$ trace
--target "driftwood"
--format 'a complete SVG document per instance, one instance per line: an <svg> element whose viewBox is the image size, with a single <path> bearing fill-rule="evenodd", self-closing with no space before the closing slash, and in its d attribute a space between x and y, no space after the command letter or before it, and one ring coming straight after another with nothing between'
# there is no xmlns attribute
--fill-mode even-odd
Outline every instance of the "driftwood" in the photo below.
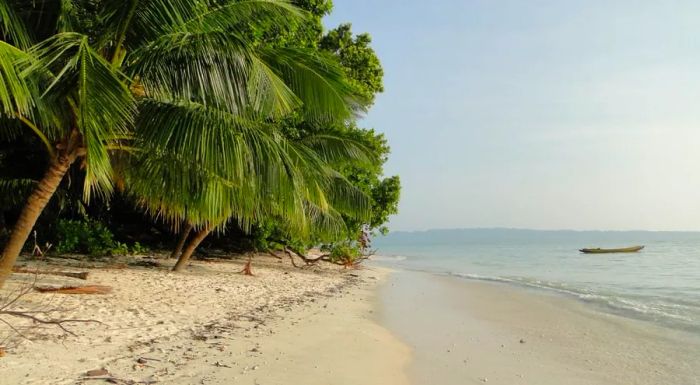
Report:
<svg viewBox="0 0 700 385"><path fill-rule="evenodd" d="M13 272L20 273L34 274L63 276L81 279L83 280L87 280L89 273L87 272L70 272L58 271L31 269L29 269L18 267L13 268Z"/></svg>
<svg viewBox="0 0 700 385"><path fill-rule="evenodd" d="M45 292L65 294L107 294L111 292L112 288L108 286L96 285L89 285L85 286L66 286L60 287L38 286L34 288L35 290L43 293Z"/></svg>

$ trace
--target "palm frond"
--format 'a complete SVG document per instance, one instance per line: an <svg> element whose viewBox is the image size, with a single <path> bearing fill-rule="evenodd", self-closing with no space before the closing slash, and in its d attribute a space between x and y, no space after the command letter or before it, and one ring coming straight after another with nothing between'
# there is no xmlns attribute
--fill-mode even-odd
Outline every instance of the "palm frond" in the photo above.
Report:
<svg viewBox="0 0 700 385"><path fill-rule="evenodd" d="M313 134L300 139L300 143L310 148L327 163L334 165L341 165L348 162L359 163L369 163L374 155L366 145L349 135L345 135L341 132L331 132L333 133Z"/></svg>
<svg viewBox="0 0 700 385"><path fill-rule="evenodd" d="M0 37L7 37L16 46L20 48L25 49L31 46L31 37L23 21L18 14L13 1L5 0L0 0Z"/></svg>
<svg viewBox="0 0 700 385"><path fill-rule="evenodd" d="M212 105L236 114L245 114L266 117L278 117L288 114L301 105L300 101L284 81L250 50L251 43L236 35L221 31L192 32L188 31L178 31L163 35L131 53L127 61L127 73L141 82L147 95L171 94L179 99L196 101Z"/></svg>
<svg viewBox="0 0 700 385"><path fill-rule="evenodd" d="M263 25L275 24L284 26L296 22L302 23L308 21L309 14L295 6L290 1L282 0L229 0L220 2L206 11L190 19L180 27L186 30L229 30L236 29L240 32L242 25L251 30Z"/></svg>
<svg viewBox="0 0 700 385"><path fill-rule="evenodd" d="M259 218L261 211L270 210L290 215L301 210L300 201L295 194L294 186L297 170L287 163L278 137L268 132L263 125L248 121L227 112L189 101L175 101L144 99L141 104L141 114L136 123L137 142L139 147L149 148L134 159L136 166L130 168L129 173L139 173L138 177L132 177L132 191L142 198L143 205L169 220L179 220L186 214L188 220L195 221L224 220L232 216L249 225ZM174 167L168 159L182 159L186 167ZM157 179L157 184L138 186L137 178L152 182Z"/></svg>
<svg viewBox="0 0 700 385"><path fill-rule="evenodd" d="M36 59L27 71L39 72L44 68L55 68L55 77L44 93L45 97L67 98L72 101L77 127L84 140L86 155L86 174L84 191L85 199L89 201L92 192L107 194L112 190L111 178L112 170L107 146L111 142L127 135L136 110L135 101L126 83L126 77L117 71L97 52L90 47L87 36L75 33L59 33L32 49Z"/></svg>
<svg viewBox="0 0 700 385"><path fill-rule="evenodd" d="M21 61L27 59L27 54L21 50L5 42L0 41L0 102L1 112L9 116L14 116L17 114L29 114L34 104L33 96L30 85L27 81L21 74L18 65Z"/></svg>
<svg viewBox="0 0 700 385"><path fill-rule="evenodd" d="M336 59L327 53L311 49L293 48L263 48L258 51L260 57L291 89L302 102L306 118L310 121L332 122L343 121L362 111L361 106L352 87L347 81L343 71Z"/></svg>

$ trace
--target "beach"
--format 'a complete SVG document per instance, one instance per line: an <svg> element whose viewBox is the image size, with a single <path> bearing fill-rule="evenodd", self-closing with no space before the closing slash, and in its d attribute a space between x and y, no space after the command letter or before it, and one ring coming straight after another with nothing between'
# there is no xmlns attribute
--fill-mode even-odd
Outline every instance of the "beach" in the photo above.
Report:
<svg viewBox="0 0 700 385"><path fill-rule="evenodd" d="M90 383L191 384L382 384L386 385L455 384L583 384L700 385L700 343L696 335L657 327L649 323L600 312L578 300L561 295L502 283L483 282L429 273L387 269L370 263L358 269L347 269L326 263L299 270L287 261L258 255L253 261L253 277L238 274L246 259L194 263L185 274L173 274L162 268L88 268L90 284L110 285L114 291L104 295L69 295L32 293L21 300L29 305L54 306L64 309L60 316L100 321L66 326L76 335L62 333L56 328L25 329L31 339L9 347L0 361L0 375L7 384L86 384ZM46 276L42 282L65 283L73 280ZM32 276L16 274L14 284Z"/></svg>
<svg viewBox="0 0 700 385"><path fill-rule="evenodd" d="M479 281L420 272L396 271L382 289L382 321L413 349L414 358L407 372L415 384L510 384L557 385L564 384L605 385L689 385L700 384L700 340L697 335L663 328L650 323L600 312L578 300L558 294L501 283Z"/></svg>
<svg viewBox="0 0 700 385"><path fill-rule="evenodd" d="M65 325L75 336L62 333L55 327L22 329L31 341L18 339L19 344L11 345L0 360L0 375L3 384L43 384L109 383L104 379L123 383L202 384L407 384L403 369L409 359L409 349L375 321L376 289L388 273L380 268L348 269L329 264L322 264L305 269L294 268L288 261L259 255L253 262L254 277L239 274L245 260L235 261L195 262L186 273L174 274L164 268L81 269L89 272L88 283L112 286L112 293L104 295L71 295L32 293L23 299L29 308L59 307L66 310L53 314L58 317L87 319L101 322ZM40 275L40 282L86 284L75 280ZM24 274L16 274L13 284L32 276ZM31 324L12 320L17 328Z"/></svg>

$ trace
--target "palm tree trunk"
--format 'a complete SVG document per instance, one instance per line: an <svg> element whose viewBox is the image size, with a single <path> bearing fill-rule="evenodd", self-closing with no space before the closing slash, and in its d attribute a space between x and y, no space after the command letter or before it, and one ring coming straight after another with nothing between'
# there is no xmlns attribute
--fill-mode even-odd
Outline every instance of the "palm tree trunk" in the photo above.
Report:
<svg viewBox="0 0 700 385"><path fill-rule="evenodd" d="M171 259L179 257L189 236L193 227L189 222L187 222L181 233L177 244L175 248L171 254L169 258Z"/></svg>
<svg viewBox="0 0 700 385"><path fill-rule="evenodd" d="M0 288L2 288L5 282L12 272L13 267L38 218L60 184L64 176L76 158L75 156L62 156L52 161L45 174L29 197L20 214L16 222L6 245L0 258Z"/></svg>
<svg viewBox="0 0 700 385"><path fill-rule="evenodd" d="M173 270L178 272L183 270L188 263L192 255L196 249L206 237L210 234L211 230L209 226L205 226L202 230L198 231L195 235L190 241L179 258L176 264L173 268Z"/></svg>

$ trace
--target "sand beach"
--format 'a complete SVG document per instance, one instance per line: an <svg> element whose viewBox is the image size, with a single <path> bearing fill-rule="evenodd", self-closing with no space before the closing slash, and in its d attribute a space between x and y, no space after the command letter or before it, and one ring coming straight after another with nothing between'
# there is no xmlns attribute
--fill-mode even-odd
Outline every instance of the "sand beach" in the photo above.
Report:
<svg viewBox="0 0 700 385"><path fill-rule="evenodd" d="M90 283L113 287L113 292L103 295L64 295L33 292L20 300L27 309L51 306L63 309L52 316L99 321L65 325L74 335L67 334L54 327L36 327L25 321L11 320L29 339L14 337L6 342L5 356L0 359L0 377L8 384L83 384L106 383L131 384L380 384L384 385L457 384L581 384L700 385L700 339L691 334L663 329L651 324L600 312L581 302L560 295L498 283L481 282L425 273L386 269L370 263L359 269L347 269L326 263L303 269L294 268L288 261L260 255L254 259L254 278L239 274L245 260L195 262L185 274L169 273L166 261L161 268L88 268ZM78 281L69 277L39 276L40 282L57 285ZM11 287L15 287L33 276L15 273ZM12 331L3 325L4 338Z"/></svg>
<svg viewBox="0 0 700 385"><path fill-rule="evenodd" d="M167 261L162 268L80 269L89 272L88 283L113 287L112 293L104 295L65 295L32 292L21 300L25 309L38 309L53 306L64 310L54 313L52 317L88 319L100 322L65 325L74 335L67 334L54 327L33 328L30 322L6 318L30 339L14 336L8 341L5 356L0 359L0 375L3 384L80 384L84 383L223 384L407 384L403 369L409 359L409 349L375 321L375 289L388 274L385 270L374 268L351 270L328 264L302 269L293 268L290 263L267 256L257 256L253 263L254 278L239 274L244 261L195 262L183 275L167 271ZM40 275L39 284L86 284L69 278ZM5 293L33 276L25 274L16 274ZM0 329L6 338L12 332L5 324ZM89 377L87 372L98 373L105 368L106 373Z"/></svg>
<svg viewBox="0 0 700 385"><path fill-rule="evenodd" d="M411 347L414 354L408 373L414 384L490 384L509 385L516 384L549 385L573 384L582 385L695 385L700 384L700 338L694 334L662 328L649 322L639 321L599 311L585 303L562 295L500 283L470 280L421 272L395 271L381 290L383 323Z"/></svg>

